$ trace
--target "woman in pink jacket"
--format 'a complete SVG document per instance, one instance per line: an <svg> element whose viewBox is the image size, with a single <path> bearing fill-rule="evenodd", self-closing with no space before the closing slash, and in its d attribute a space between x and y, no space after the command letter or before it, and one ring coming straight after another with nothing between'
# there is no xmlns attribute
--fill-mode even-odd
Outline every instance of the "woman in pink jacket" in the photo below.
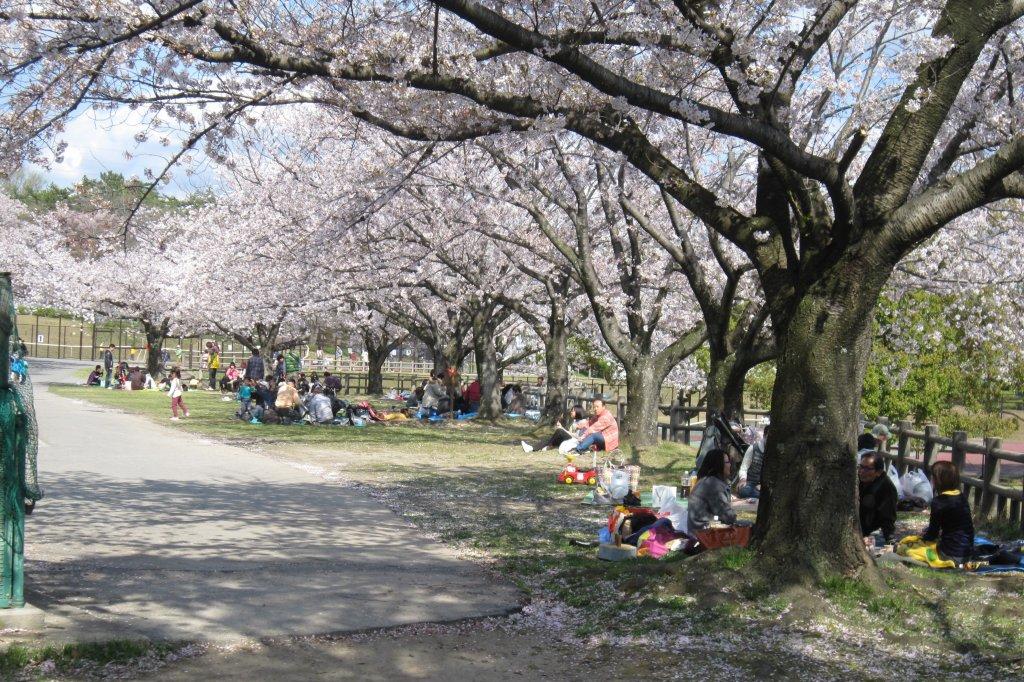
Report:
<svg viewBox="0 0 1024 682"><path fill-rule="evenodd" d="M579 453L585 452L592 446L596 445L598 450L609 451L615 450L619 444L618 426L614 417L607 409L603 400L597 398L593 403L593 415L589 420L587 428L583 431L582 438L575 450Z"/></svg>

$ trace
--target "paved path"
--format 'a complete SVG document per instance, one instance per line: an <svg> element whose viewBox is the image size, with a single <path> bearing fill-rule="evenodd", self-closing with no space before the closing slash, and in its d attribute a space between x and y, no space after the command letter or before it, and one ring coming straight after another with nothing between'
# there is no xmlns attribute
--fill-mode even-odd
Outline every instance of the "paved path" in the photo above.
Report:
<svg viewBox="0 0 1024 682"><path fill-rule="evenodd" d="M123 636L228 641L248 637L335 632L428 621L440 621L506 613L517 608L519 594L511 585L499 583L440 543L423 540L417 530L375 502L289 465L239 449L198 439L144 419L57 396L45 390L45 382L69 377L68 364L36 360L33 364L41 436L40 479L47 496L28 520L26 535L27 599L48 611L47 638L82 639Z"/></svg>

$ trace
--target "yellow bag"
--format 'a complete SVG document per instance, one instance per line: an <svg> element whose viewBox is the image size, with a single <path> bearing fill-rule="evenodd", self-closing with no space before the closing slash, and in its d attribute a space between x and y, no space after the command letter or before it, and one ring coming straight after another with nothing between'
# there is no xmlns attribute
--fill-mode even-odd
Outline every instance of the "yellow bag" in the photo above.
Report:
<svg viewBox="0 0 1024 682"><path fill-rule="evenodd" d="M902 539L895 549L896 553L926 564L931 567L941 569L956 568L956 564L952 561L941 557L937 549L937 542L933 541L929 542L922 540L919 536L911 535Z"/></svg>

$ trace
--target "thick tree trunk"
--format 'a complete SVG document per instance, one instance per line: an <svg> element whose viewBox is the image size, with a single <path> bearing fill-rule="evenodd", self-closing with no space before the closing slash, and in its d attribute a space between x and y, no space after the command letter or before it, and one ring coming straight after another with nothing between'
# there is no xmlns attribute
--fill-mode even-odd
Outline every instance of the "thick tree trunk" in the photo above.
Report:
<svg viewBox="0 0 1024 682"><path fill-rule="evenodd" d="M450 363L445 353L445 349L439 344L431 347L432 353L433 371L442 377Z"/></svg>
<svg viewBox="0 0 1024 682"><path fill-rule="evenodd" d="M478 417L484 419L496 419L502 415L501 409L500 390L498 380L498 360L493 331L488 324L474 324L474 350L477 368L477 376L481 385L481 399Z"/></svg>
<svg viewBox="0 0 1024 682"><path fill-rule="evenodd" d="M881 283L867 283L863 273L871 271L867 266L854 267L847 263L844 274L836 274L812 286L796 304L785 331L779 335L778 372L772 398L771 427L753 546L761 556L758 569L779 583L812 583L836 574L876 576L861 541L857 511L856 437L858 429L861 387L870 350L870 319Z"/></svg>
<svg viewBox="0 0 1024 682"><path fill-rule="evenodd" d="M542 413L541 424L550 425L562 419L569 393L569 375L566 349L567 345L568 333L565 327L564 320L559 320L549 326L550 332L545 342L546 387L545 406Z"/></svg>
<svg viewBox="0 0 1024 682"><path fill-rule="evenodd" d="M707 420L709 424L713 413L729 414L741 419L744 409L744 389L745 377L752 364L748 358L741 357L739 353L734 352L724 357L718 357L712 352L706 390Z"/></svg>
<svg viewBox="0 0 1024 682"><path fill-rule="evenodd" d="M641 358L626 369L627 407L623 430L633 448L641 448L655 444L658 440L657 422L661 386L666 372L658 367L656 362L650 358Z"/></svg>
<svg viewBox="0 0 1024 682"><path fill-rule="evenodd" d="M720 414L727 410L726 389L730 374L735 364L735 353L722 356L712 352L710 358L710 362L706 390L706 422L710 423L715 414Z"/></svg>
<svg viewBox="0 0 1024 682"><path fill-rule="evenodd" d="M377 346L370 344L364 344L367 351L368 362L367 377L367 393L370 395L382 395L384 391L383 388L383 366L387 359L389 354L388 346Z"/></svg>
<svg viewBox="0 0 1024 682"><path fill-rule="evenodd" d="M146 338L147 346L147 356L146 369L147 373L155 379L160 375L160 358L163 344L166 338L167 330L166 326L160 325L154 325L146 321L142 321L142 324Z"/></svg>
<svg viewBox="0 0 1024 682"><path fill-rule="evenodd" d="M744 413L744 396L745 378L751 367L749 362L735 361L729 370L725 384L722 403L724 411L729 414L734 414L741 418Z"/></svg>

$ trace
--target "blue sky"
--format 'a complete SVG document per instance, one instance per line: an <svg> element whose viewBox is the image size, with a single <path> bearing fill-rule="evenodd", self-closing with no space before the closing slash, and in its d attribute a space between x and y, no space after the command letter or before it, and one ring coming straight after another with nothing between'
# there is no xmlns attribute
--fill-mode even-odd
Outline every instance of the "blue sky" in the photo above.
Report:
<svg viewBox="0 0 1024 682"><path fill-rule="evenodd" d="M68 144L61 163L51 163L49 168L31 165L28 170L39 173L48 181L64 187L75 184L84 176L96 177L103 171L117 171L128 177L144 178L147 167L155 174L160 172L168 159L176 153L184 136L181 132L174 130L151 134L149 139L139 144L134 137L148 129L142 112L122 108L113 112L84 110L69 121L60 138ZM206 164L196 167L191 177L182 165L172 170L173 178L169 184L161 187L161 192L175 196L183 196L215 184L215 175ZM165 136L170 140L170 146L161 145L158 139Z"/></svg>

